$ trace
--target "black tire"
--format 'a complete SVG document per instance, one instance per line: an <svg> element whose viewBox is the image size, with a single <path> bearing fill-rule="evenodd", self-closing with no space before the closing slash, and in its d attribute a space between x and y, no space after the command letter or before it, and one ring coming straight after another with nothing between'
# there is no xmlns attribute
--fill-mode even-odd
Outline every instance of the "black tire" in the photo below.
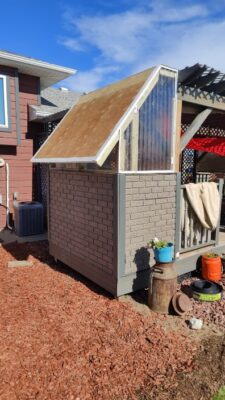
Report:
<svg viewBox="0 0 225 400"><path fill-rule="evenodd" d="M218 284L210 281L204 280L200 280L193 282L191 285L192 290L198 293L207 294L216 294L221 292L222 291L222 287Z"/></svg>

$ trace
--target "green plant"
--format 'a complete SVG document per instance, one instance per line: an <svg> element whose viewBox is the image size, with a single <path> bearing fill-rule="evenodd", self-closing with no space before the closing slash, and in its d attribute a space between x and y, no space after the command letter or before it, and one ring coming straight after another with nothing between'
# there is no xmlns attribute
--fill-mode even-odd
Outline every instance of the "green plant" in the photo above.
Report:
<svg viewBox="0 0 225 400"><path fill-rule="evenodd" d="M160 240L162 241L157 242L155 246L156 250L157 249L168 247L168 244L170 244L166 241Z"/></svg>
<svg viewBox="0 0 225 400"><path fill-rule="evenodd" d="M223 386L215 396L214 394L214 398L213 396L212 400L224 400L225 398L225 386Z"/></svg>
<svg viewBox="0 0 225 400"><path fill-rule="evenodd" d="M215 258L219 257L219 255L215 253L205 253L204 256L208 258Z"/></svg>
<svg viewBox="0 0 225 400"><path fill-rule="evenodd" d="M164 240L160 240L157 238L153 238L155 239L151 239L147 244L148 244L148 247L150 247L154 249L159 249L168 247L169 243L169 242Z"/></svg>

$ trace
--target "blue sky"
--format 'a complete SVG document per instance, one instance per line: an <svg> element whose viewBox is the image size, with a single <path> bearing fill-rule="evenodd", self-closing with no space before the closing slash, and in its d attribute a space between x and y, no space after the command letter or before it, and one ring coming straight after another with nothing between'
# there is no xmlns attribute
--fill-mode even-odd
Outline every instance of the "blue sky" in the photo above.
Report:
<svg viewBox="0 0 225 400"><path fill-rule="evenodd" d="M225 72L225 1L217 0L212 1L174 0L83 0L38 0L34 2L26 0L1 0L1 14L0 35L1 40L0 48L54 63L78 69L78 73L62 84L71 89L81 91L89 91L153 65L164 64L179 68L198 62L207 64Z"/></svg>

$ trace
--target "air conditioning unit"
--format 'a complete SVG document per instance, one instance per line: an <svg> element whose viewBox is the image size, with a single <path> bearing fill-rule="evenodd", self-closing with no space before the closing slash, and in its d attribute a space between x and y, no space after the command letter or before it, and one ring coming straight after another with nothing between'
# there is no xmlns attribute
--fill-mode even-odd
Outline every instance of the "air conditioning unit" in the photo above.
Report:
<svg viewBox="0 0 225 400"><path fill-rule="evenodd" d="M43 233L43 206L41 203L32 201L33 202L20 202L14 201L14 217L15 231L18 236L24 236L35 235Z"/></svg>

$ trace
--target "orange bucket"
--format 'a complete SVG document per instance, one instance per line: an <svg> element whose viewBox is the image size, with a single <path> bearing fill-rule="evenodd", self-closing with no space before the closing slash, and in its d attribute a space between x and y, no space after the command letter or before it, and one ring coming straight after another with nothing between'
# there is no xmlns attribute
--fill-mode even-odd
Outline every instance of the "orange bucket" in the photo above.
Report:
<svg viewBox="0 0 225 400"><path fill-rule="evenodd" d="M202 256L202 275L203 279L216 282L220 281L222 276L222 264L220 256L216 254L214 254L214 256L206 254Z"/></svg>

